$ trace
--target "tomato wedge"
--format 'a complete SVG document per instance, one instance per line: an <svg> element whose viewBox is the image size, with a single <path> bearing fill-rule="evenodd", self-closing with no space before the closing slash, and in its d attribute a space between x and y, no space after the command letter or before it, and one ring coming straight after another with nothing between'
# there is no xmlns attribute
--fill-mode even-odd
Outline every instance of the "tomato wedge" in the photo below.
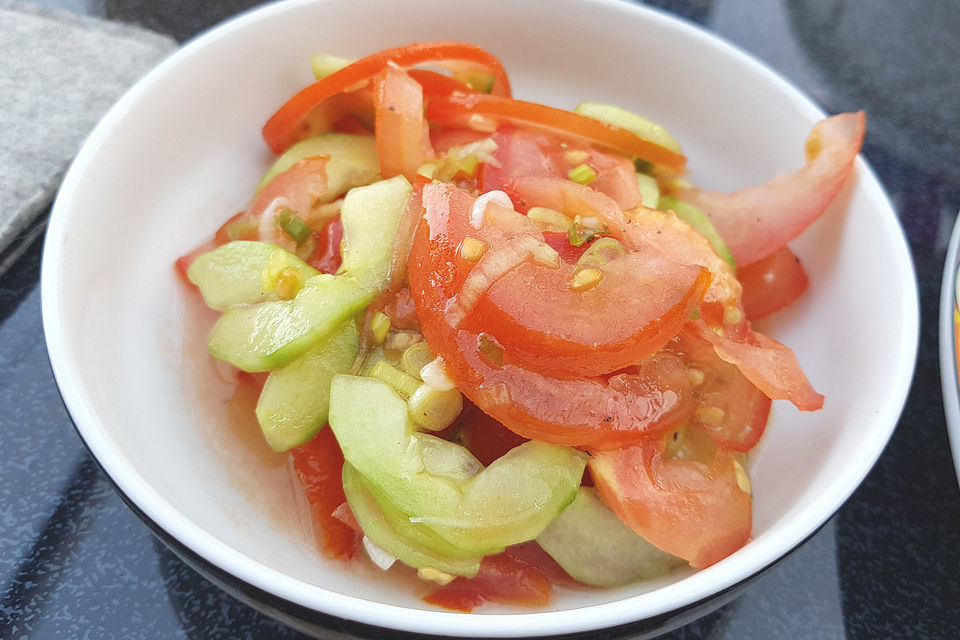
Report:
<svg viewBox="0 0 960 640"><path fill-rule="evenodd" d="M491 92L495 95L510 95L510 84L506 73L498 59L482 48L472 45L455 42L423 42L395 48L386 49L360 59L304 88L288 100L264 125L262 133L265 141L275 153L280 153L303 136L303 124L314 109L338 94L352 91L368 83L390 63L404 68L426 63L438 63L446 61L461 61L475 64L489 71L495 77Z"/></svg>
<svg viewBox="0 0 960 640"><path fill-rule="evenodd" d="M549 177L566 179L571 169L582 164L589 166L597 176L588 184L590 188L610 196L621 209L629 209L640 203L640 197L634 165L626 156L603 153L586 145L562 141L541 131L504 124L491 136L497 147L491 160L481 165L479 186L481 191L503 190L519 203L514 182L518 179L526 177ZM518 210L527 211L522 205Z"/></svg>
<svg viewBox="0 0 960 640"><path fill-rule="evenodd" d="M477 575L473 578L459 577L423 598L426 602L450 609L468 612L487 601L524 606L543 606L548 604L552 590L550 582L542 570L527 558L519 554L513 554L509 549L502 553L484 557Z"/></svg>
<svg viewBox="0 0 960 640"><path fill-rule="evenodd" d="M636 156L676 171L684 171L686 163L686 157L643 138L630 131L569 111L535 103L513 99L499 95L471 94L467 95L454 95L433 100L428 105L427 116L430 121L446 126L469 126L477 122L476 118L491 120L498 123L504 121L533 126L569 137L574 137L599 146L632 156Z"/></svg>
<svg viewBox="0 0 960 640"><path fill-rule="evenodd" d="M388 64L374 79L375 126L378 158L382 176L388 178L403 174L409 181L413 181L418 169L423 163L425 157L433 155L429 140L427 125L423 118L423 88L403 70Z"/></svg>
<svg viewBox="0 0 960 640"><path fill-rule="evenodd" d="M304 488L314 520L322 527L317 536L323 540L324 549L334 557L345 559L355 556L359 547L361 535L334 515L335 510L346 500L341 481L344 460L338 444L330 428L323 428L314 439L292 450L293 467Z"/></svg>
<svg viewBox="0 0 960 640"><path fill-rule="evenodd" d="M594 453L588 463L597 488L604 502L627 524L643 537L662 550L685 559L696 569L710 566L742 547L749 539L752 526L752 504L746 474L734 453L718 449L710 464L666 457L659 439L649 439L643 443L616 451Z"/></svg>
<svg viewBox="0 0 960 640"><path fill-rule="evenodd" d="M736 366L721 359L716 353L712 344L689 330L683 330L667 348L679 356L686 365L691 384L691 393L696 403L696 407L690 419L692 424L701 429L721 448L747 452L757 444L765 430L771 406L771 400L742 374Z"/></svg>
<svg viewBox="0 0 960 640"><path fill-rule="evenodd" d="M698 336L710 342L721 359L734 365L754 384L771 399L787 399L799 409L809 411L822 408L824 397L813 389L791 349L767 336L748 328L735 336L722 336L713 331L701 321L695 319L686 326Z"/></svg>
<svg viewBox="0 0 960 640"><path fill-rule="evenodd" d="M771 314L788 306L805 291L809 283L807 275L799 259L788 247L785 246L766 257L738 270L737 277L743 288L742 300L744 311L749 319L754 320Z"/></svg>
<svg viewBox="0 0 960 640"><path fill-rule="evenodd" d="M777 175L762 185L748 187L729 193L689 188L683 194L681 198L708 214L739 266L749 265L772 254L800 233L821 214L834 198L851 173L854 161L861 148L866 122L864 112L835 115L816 123L806 141L806 166L794 173Z"/></svg>
<svg viewBox="0 0 960 640"><path fill-rule="evenodd" d="M521 367L559 377L590 376L610 373L644 359L677 334L698 306L711 280L706 269L665 259L655 249L628 253L594 270L600 280L586 290L575 290L571 283L578 272L578 266L559 263L548 267L530 259L507 264L508 270L474 293L476 276L505 255L514 239L524 238L549 251L540 234L523 215L507 210L488 208L481 227L476 229L470 219L477 201L452 185L437 184L424 187L423 204L431 235L442 234L450 250L434 249L439 269L456 268L459 290L455 289L445 313L447 324L458 325L451 319L453 310L463 307L463 326L488 335ZM485 243L491 248L474 263L463 258L461 248L467 238ZM463 302L470 293L477 299L472 307Z"/></svg>
<svg viewBox="0 0 960 640"><path fill-rule="evenodd" d="M713 326L739 323L742 318L740 307L741 287L730 265L717 255L709 241L692 227L671 212L654 210L639 206L628 212L622 211L612 199L585 186L563 179L530 177L514 180L516 192L525 206L545 206L571 215L596 216L609 230L611 235L627 244L631 249L642 252L653 250L680 264L701 265L710 271L712 279L703 299L701 314Z"/></svg>
<svg viewBox="0 0 960 640"><path fill-rule="evenodd" d="M466 228L472 228L467 220L474 199L449 185L427 185L423 192L425 215L415 235L408 265L411 290L424 335L433 350L445 363L447 374L475 405L519 435L558 444L609 448L635 441L647 433L662 430L689 417L693 407L685 368L678 358L669 354L658 354L633 367L605 379L589 377L566 379L539 373L517 363L516 354L505 348L498 355L496 341L485 332L485 319L468 318L455 329L448 320L449 303L462 291L472 265L458 257ZM496 217L496 210L488 206L487 219ZM629 301L626 297L624 304L643 304L643 301ZM517 213L502 214L510 219Z"/></svg>

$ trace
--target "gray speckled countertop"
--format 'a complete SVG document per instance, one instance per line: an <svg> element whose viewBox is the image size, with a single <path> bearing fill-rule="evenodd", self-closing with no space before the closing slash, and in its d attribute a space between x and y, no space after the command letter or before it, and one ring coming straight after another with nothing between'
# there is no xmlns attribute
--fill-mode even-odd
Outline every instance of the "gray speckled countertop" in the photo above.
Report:
<svg viewBox="0 0 960 640"><path fill-rule="evenodd" d="M918 274L922 324L919 361L905 413L887 450L859 490L819 533L723 608L666 635L670 638L755 639L782 638L954 638L960 634L960 492L950 456L940 395L936 317L941 273L948 235L960 206L960 80L960 7L952 0L872 0L863 3L838 0L661 0L650 3L703 25L760 57L832 112L863 108L871 115L864 153L890 194L909 239ZM62 405L48 363L42 330L38 286L41 243L27 233L13 265L0 279L0 638L302 638L301 634L239 602L197 574L157 540L115 492L80 442ZM44 0L43 5L145 27L183 40L254 3L241 0L146 2L134 0ZM349 637L352 631L339 626L330 637ZM631 637L629 629L596 638Z"/></svg>

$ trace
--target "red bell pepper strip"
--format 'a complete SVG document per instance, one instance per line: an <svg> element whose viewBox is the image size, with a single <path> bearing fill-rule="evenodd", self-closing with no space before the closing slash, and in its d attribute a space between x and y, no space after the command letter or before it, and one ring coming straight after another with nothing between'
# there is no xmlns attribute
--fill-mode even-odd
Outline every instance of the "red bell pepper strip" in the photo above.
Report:
<svg viewBox="0 0 960 640"><path fill-rule="evenodd" d="M511 93L507 74L499 60L481 47L457 42L423 42L381 51L358 60L304 88L287 101L264 125L262 134L266 142L275 153L280 153L299 139L302 124L314 109L333 96L362 87L390 63L406 68L425 63L440 63L446 61L462 61L476 64L489 70L494 78L492 94L508 97Z"/></svg>

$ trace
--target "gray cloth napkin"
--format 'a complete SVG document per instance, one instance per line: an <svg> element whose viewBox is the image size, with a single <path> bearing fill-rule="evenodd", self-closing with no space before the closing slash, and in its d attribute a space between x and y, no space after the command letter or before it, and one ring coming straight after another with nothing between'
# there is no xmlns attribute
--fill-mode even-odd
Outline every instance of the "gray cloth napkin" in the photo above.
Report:
<svg viewBox="0 0 960 640"><path fill-rule="evenodd" d="M172 38L134 27L65 12L49 10L8 0L0 0L0 274L43 226L33 224L50 205L64 172L86 136L101 117L126 89L177 46Z"/></svg>

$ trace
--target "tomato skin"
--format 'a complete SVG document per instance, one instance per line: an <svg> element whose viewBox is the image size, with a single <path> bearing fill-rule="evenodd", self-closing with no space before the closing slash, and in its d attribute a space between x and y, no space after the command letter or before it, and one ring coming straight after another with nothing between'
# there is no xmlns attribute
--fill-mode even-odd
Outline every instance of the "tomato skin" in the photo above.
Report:
<svg viewBox="0 0 960 640"><path fill-rule="evenodd" d="M336 100L365 85L391 62L401 67L408 67L423 63L456 60L471 62L487 68L494 76L493 93L499 95L510 95L510 85L506 73L498 59L480 47L454 42L424 42L380 51L360 59L304 88L293 96L265 123L262 133L264 139L273 151L279 154L299 139L320 132L304 124L311 114L331 99ZM348 109L335 109L337 116L325 118L331 123L347 113Z"/></svg>
<svg viewBox="0 0 960 640"><path fill-rule="evenodd" d="M809 282L807 275L799 259L788 247L785 246L766 257L738 270L737 276L743 288L742 303L747 317L752 320L764 317L788 306L807 289Z"/></svg>
<svg viewBox="0 0 960 640"><path fill-rule="evenodd" d="M614 451L594 453L588 464L601 497L620 519L657 547L686 560L696 569L710 566L742 547L749 540L752 523L752 503L750 495L738 485L737 454L719 449L710 465L699 462L667 458L663 452L663 444L656 439L649 439L643 443Z"/></svg>
<svg viewBox="0 0 960 640"><path fill-rule="evenodd" d="M588 290L565 296L557 292L569 291L569 281L577 270L572 266L554 270L544 269L528 263L518 266L512 273L493 284L477 304L474 313L483 329L509 350L517 363L540 372L560 377L601 375L624 368L649 356L677 334L698 307L710 282L709 272L694 266L679 266L651 252L629 254L602 267L603 279Z"/></svg>
<svg viewBox="0 0 960 640"><path fill-rule="evenodd" d="M338 444L330 428L323 428L314 439L291 450L294 469L305 491L314 520L320 524L324 550L335 558L348 559L357 555L362 535L333 514L346 500L341 481L344 460Z"/></svg>

